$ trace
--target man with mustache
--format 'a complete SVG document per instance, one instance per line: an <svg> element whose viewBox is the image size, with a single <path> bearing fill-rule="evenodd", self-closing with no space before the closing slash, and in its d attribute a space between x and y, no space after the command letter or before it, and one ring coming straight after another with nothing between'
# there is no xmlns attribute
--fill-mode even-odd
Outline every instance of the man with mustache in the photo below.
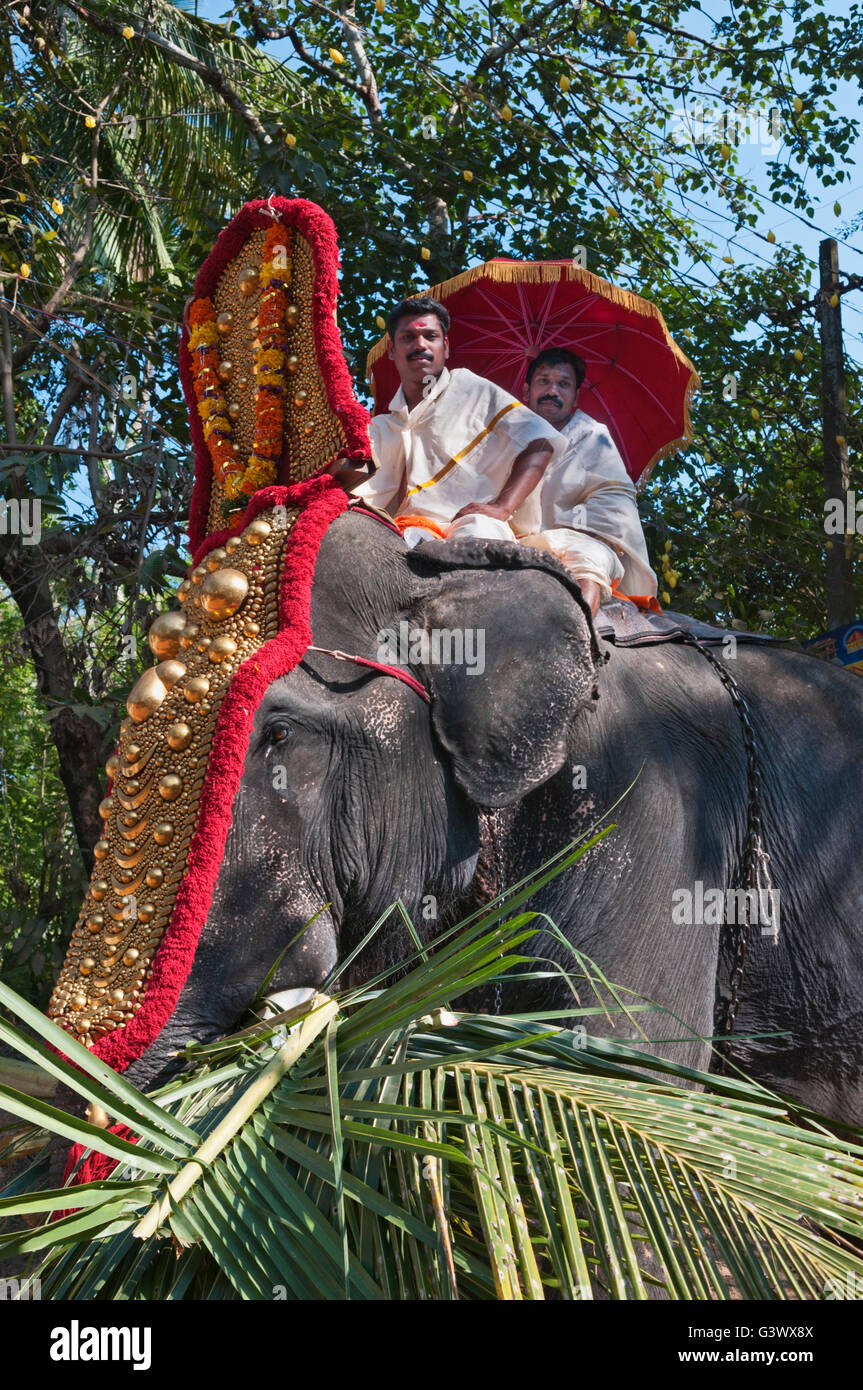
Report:
<svg viewBox="0 0 863 1390"><path fill-rule="evenodd" d="M339 469L335 476L367 502L391 512L410 544L434 534L445 539L464 536L515 541L518 536L540 529L539 483L548 464L563 453L565 441L557 431L507 392L466 369L447 370L449 315L444 306L426 296L397 304L388 319L388 352L398 371L402 383L387 412L373 417L370 428L374 473L370 478L357 470Z"/></svg>
<svg viewBox="0 0 863 1390"><path fill-rule="evenodd" d="M573 571L594 614L611 595L611 587L617 580L623 594L656 597L656 577L649 560L636 502L636 491L607 428L577 407L578 393L585 376L585 365L581 358L564 347L541 350L527 371L527 404L568 439L567 450L546 470L540 496L542 524L538 534L522 538L524 543L552 549Z"/></svg>

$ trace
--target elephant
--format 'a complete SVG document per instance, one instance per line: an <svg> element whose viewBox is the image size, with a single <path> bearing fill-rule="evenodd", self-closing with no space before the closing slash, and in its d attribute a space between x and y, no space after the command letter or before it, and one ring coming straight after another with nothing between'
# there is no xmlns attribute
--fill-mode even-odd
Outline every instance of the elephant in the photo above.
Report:
<svg viewBox="0 0 863 1390"><path fill-rule="evenodd" d="M691 646L674 644L625 649L598 639L576 582L550 554L498 541L428 541L411 550L397 533L355 507L331 522L317 555L310 613L315 644L296 668L270 685L257 711L213 900L178 1005L164 1029L126 1073L140 1087L163 1083L176 1069L178 1048L224 1035L240 1021L274 961L283 953L273 991L318 987L399 896L427 939L500 888L512 885L586 831L617 802L614 830L531 900L609 979L666 1010L639 1016L654 1053L706 1071L721 993L728 991L729 929L715 923L681 920L680 897L738 885L747 811L746 754L736 711L721 681ZM739 646L733 668L763 754L763 837L782 911L778 933L754 934L739 991L733 1061L765 1085L840 1121L863 1120L863 938L857 928L863 874L856 824L861 780L851 741L863 722L863 682L800 651ZM572 995L560 974L543 966L536 980L501 984L504 1011L569 1009ZM432 699L391 675L329 653L379 660L384 634L421 634L409 667ZM411 941L396 915L350 966L353 983L401 961ZM471 633L473 662L447 660L430 637ZM590 1032L632 1041L632 1021L620 1014L597 1018ZM541 932L534 940L537 959L573 965L562 943ZM495 1006L488 990L476 1006Z"/></svg>

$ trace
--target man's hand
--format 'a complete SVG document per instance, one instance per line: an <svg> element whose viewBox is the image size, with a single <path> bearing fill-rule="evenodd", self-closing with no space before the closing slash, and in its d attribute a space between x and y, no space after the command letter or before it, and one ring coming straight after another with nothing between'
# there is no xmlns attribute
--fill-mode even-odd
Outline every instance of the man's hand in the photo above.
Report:
<svg viewBox="0 0 863 1390"><path fill-rule="evenodd" d="M370 463L361 468L353 466L355 461L342 459L331 465L323 471L330 473L335 479L346 491L350 491L355 487L367 481L372 475Z"/></svg>
<svg viewBox="0 0 863 1390"><path fill-rule="evenodd" d="M593 618L597 615L601 601L601 594L599 586L595 581L587 579L578 579L578 583L584 598L590 608Z"/></svg>
<svg viewBox="0 0 863 1390"><path fill-rule="evenodd" d="M461 508L453 517L453 521L465 516L478 514L488 516L506 523L510 514L509 509L499 503L471 503Z"/></svg>

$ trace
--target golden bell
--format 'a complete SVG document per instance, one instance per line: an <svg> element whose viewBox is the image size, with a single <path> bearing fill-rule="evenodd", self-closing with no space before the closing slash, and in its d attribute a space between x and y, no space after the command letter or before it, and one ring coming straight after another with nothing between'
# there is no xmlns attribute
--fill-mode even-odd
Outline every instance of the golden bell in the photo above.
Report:
<svg viewBox="0 0 863 1390"><path fill-rule="evenodd" d="M238 278L238 287L242 295L249 297L256 293L259 287L260 278L258 269L253 266L247 266L240 271Z"/></svg>
<svg viewBox="0 0 863 1390"><path fill-rule="evenodd" d="M303 409L307 405L308 399L308 392L303 389L299 389L295 394L293 398L293 404L299 409Z"/></svg>
<svg viewBox="0 0 863 1390"><path fill-rule="evenodd" d="M181 721L172 725L168 731L167 736L167 741L170 748L174 751L183 751L188 747L192 739L192 731L190 727L187 723Z"/></svg>
<svg viewBox="0 0 863 1390"><path fill-rule="evenodd" d="M297 306L293 304L286 306L285 315L285 321L288 326L293 327L297 324L299 316L299 310Z"/></svg>
<svg viewBox="0 0 863 1390"><path fill-rule="evenodd" d="M193 585L198 583L206 576L207 572L205 567L202 563L191 570L191 581Z"/></svg>
<svg viewBox="0 0 863 1390"><path fill-rule="evenodd" d="M187 666L180 660L171 659L159 663L154 670L169 689L186 674Z"/></svg>
<svg viewBox="0 0 863 1390"><path fill-rule="evenodd" d="M243 571L231 568L222 568L208 576L204 582L201 597L201 603L204 610L211 618L219 620L233 616L241 606L248 592L249 582Z"/></svg>
<svg viewBox="0 0 863 1390"><path fill-rule="evenodd" d="M131 743L126 746L125 753L125 758L128 763L134 763L140 756L142 751L139 745Z"/></svg>
<svg viewBox="0 0 863 1390"><path fill-rule="evenodd" d="M221 564L227 559L227 550L223 547L218 547L208 554L204 562L208 570L212 572L220 568Z"/></svg>
<svg viewBox="0 0 863 1390"><path fill-rule="evenodd" d="M108 776L113 779L116 775L118 769L120 765L120 757L115 753L109 757L105 765L105 769Z"/></svg>
<svg viewBox="0 0 863 1390"><path fill-rule="evenodd" d="M234 365L231 361L227 359L221 362L217 370L217 375L222 382L229 382L233 376L234 370Z"/></svg>
<svg viewBox="0 0 863 1390"><path fill-rule="evenodd" d="M180 584L176 592L177 599L182 602L189 594L191 587L190 581L188 579L184 579Z"/></svg>
<svg viewBox="0 0 863 1390"><path fill-rule="evenodd" d="M153 866L147 871L145 880L147 885L152 888L159 887L163 881L164 877L164 872L160 866Z"/></svg>
<svg viewBox="0 0 863 1390"><path fill-rule="evenodd" d="M100 817L106 820L110 817L114 806L114 802L112 797L108 796L101 801L98 810Z"/></svg>
<svg viewBox="0 0 863 1390"><path fill-rule="evenodd" d="M296 373L299 367L299 359L296 354L292 354L287 357L285 365L287 370L290 374Z"/></svg>
<svg viewBox="0 0 863 1390"><path fill-rule="evenodd" d="M141 723L153 714L163 702L167 693L167 687L158 673L158 668L151 668L143 673L133 687L127 699L126 706L129 714L135 723Z"/></svg>
<svg viewBox="0 0 863 1390"><path fill-rule="evenodd" d="M153 837L157 844L164 846L168 844L172 840L174 833L174 828L172 824L168 822L163 822L156 825L153 832Z"/></svg>
<svg viewBox="0 0 863 1390"><path fill-rule="evenodd" d="M184 688L184 693L186 700L190 703L196 703L204 698L208 692L210 687L210 683L207 677L198 676L191 679L187 682Z"/></svg>
<svg viewBox="0 0 863 1390"><path fill-rule="evenodd" d="M242 544L240 536L233 536L228 539L226 543L226 551L230 554L236 551Z"/></svg>
<svg viewBox="0 0 863 1390"><path fill-rule="evenodd" d="M107 895L108 889L108 883L103 880L92 881L90 890L93 898L97 901L101 901Z"/></svg>
<svg viewBox="0 0 863 1390"><path fill-rule="evenodd" d="M95 845L93 850L94 856L97 860L102 860L106 858L110 848L108 840L100 839Z"/></svg>
<svg viewBox="0 0 863 1390"><path fill-rule="evenodd" d="M156 908L154 904L148 902L141 905L138 910L138 917L139 921L145 924L151 921L156 912Z"/></svg>
<svg viewBox="0 0 863 1390"><path fill-rule="evenodd" d="M88 1105L85 1115L86 1120L95 1127L106 1129L110 1126L110 1118L105 1110L93 1102Z"/></svg>
<svg viewBox="0 0 863 1390"><path fill-rule="evenodd" d="M191 623L186 627L180 640L180 645L185 649L192 646L198 634L199 629L197 624Z"/></svg>
<svg viewBox="0 0 863 1390"><path fill-rule="evenodd" d="M148 643L154 655L160 660L172 659L177 652L181 635L186 625L185 615L177 610L158 615L151 625L148 634Z"/></svg>
<svg viewBox="0 0 863 1390"><path fill-rule="evenodd" d="M237 403L233 403L228 406L227 415L233 422L240 418L241 411L241 406Z"/></svg>
<svg viewBox="0 0 863 1390"><path fill-rule="evenodd" d="M216 328L220 335L225 336L231 332L234 324L234 314L229 310L223 310L216 315Z"/></svg>

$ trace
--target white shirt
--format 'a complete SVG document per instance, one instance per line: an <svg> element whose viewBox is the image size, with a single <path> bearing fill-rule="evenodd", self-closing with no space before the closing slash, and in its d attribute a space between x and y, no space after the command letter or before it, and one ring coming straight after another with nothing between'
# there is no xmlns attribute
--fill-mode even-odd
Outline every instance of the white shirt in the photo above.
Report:
<svg viewBox="0 0 863 1390"><path fill-rule="evenodd" d="M549 544L576 572L599 582L606 598L612 582L617 579L624 594L656 595L657 579L650 564L636 501L636 491L607 428L578 408L562 430L569 444L561 458L553 460L546 471L541 488L542 530Z"/></svg>
<svg viewBox="0 0 863 1390"><path fill-rule="evenodd" d="M374 416L369 428L376 473L354 490L357 496L396 515L421 514L446 527L465 504L494 502L510 478L515 459L532 440L545 439L553 446L550 467L563 455L567 443L560 433L518 400L488 380L464 368L444 369L425 397L410 410L401 387L390 403L389 413ZM541 528L540 483L511 517L512 530L519 535Z"/></svg>

